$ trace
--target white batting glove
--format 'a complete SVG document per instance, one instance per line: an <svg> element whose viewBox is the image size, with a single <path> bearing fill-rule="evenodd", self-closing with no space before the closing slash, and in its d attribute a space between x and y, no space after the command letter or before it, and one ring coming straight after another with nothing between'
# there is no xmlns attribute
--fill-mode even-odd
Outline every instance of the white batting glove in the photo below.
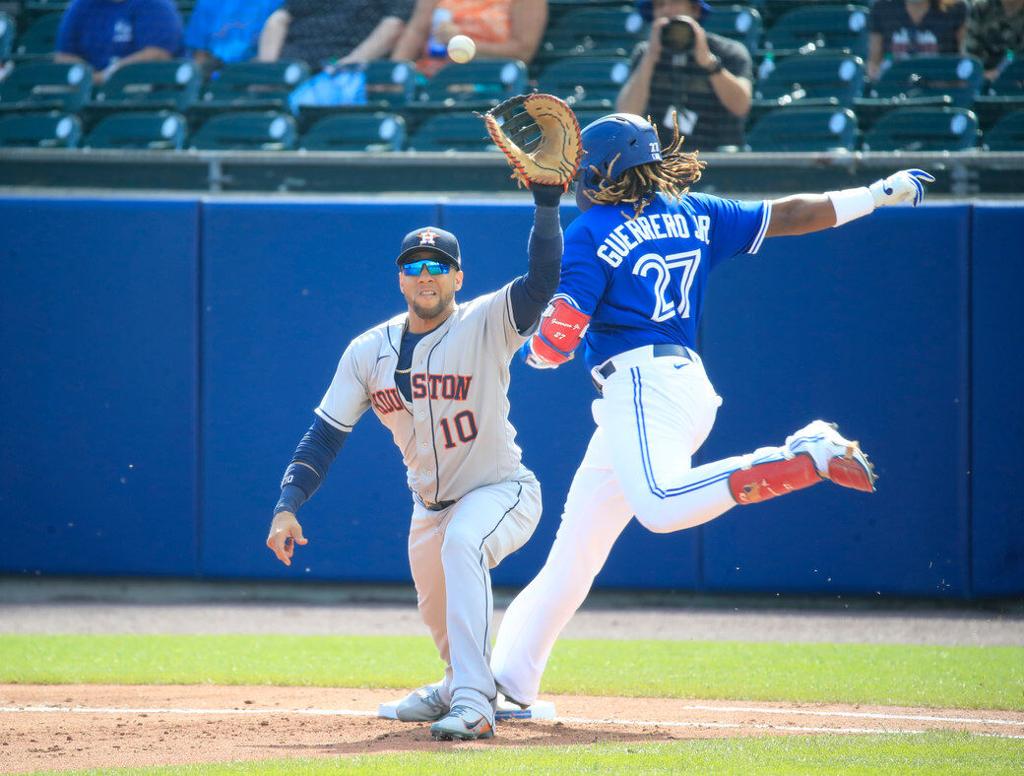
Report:
<svg viewBox="0 0 1024 776"><path fill-rule="evenodd" d="M876 207L880 207L910 202L915 208L923 201L925 193L924 183L930 183L935 181L934 177L925 171L918 169L910 169L897 172L868 186Z"/></svg>

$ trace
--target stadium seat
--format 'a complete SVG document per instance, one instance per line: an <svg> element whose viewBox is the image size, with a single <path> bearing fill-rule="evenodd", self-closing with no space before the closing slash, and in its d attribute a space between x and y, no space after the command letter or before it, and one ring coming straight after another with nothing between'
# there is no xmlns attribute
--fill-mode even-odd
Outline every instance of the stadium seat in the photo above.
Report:
<svg viewBox="0 0 1024 776"><path fill-rule="evenodd" d="M1003 70L991 85L990 94L977 96L972 108L978 116L981 129L987 132L1002 116L1024 109L1024 57L1015 60Z"/></svg>
<svg viewBox="0 0 1024 776"><path fill-rule="evenodd" d="M402 149L405 138L405 120L396 114L382 112L371 114L344 114L325 117L314 124L301 139L300 147L310 151L397 151Z"/></svg>
<svg viewBox="0 0 1024 776"><path fill-rule="evenodd" d="M744 45L752 55L758 49L763 29L761 14L757 9L747 5L728 5L724 6L715 6L712 13L704 18L702 26L709 32L734 40Z"/></svg>
<svg viewBox="0 0 1024 776"><path fill-rule="evenodd" d="M894 62L882 75L873 90L871 97L906 102L921 98L950 97L954 106L970 108L983 83L984 73L981 62L977 58L958 55L943 55L930 57L918 57Z"/></svg>
<svg viewBox="0 0 1024 776"><path fill-rule="evenodd" d="M424 122L409 139L408 144L409 149L423 151L479 151L494 150L493 144L489 137L482 121L471 113L460 112L436 115Z"/></svg>
<svg viewBox="0 0 1024 776"><path fill-rule="evenodd" d="M607 58L595 58L569 57L553 63L542 72L538 79L538 90L561 97L576 105L612 108L617 95L630 74L629 60L623 57Z"/></svg>
<svg viewBox="0 0 1024 776"><path fill-rule="evenodd" d="M197 100L202 74L193 62L185 60L170 60L166 61L133 63L116 70L107 82L97 88L93 104L105 106L151 108L166 108L181 111Z"/></svg>
<svg viewBox="0 0 1024 776"><path fill-rule="evenodd" d="M246 110L286 109L288 95L310 74L305 62L283 60L275 62L241 62L228 65L214 74L202 88L201 100L204 105Z"/></svg>
<svg viewBox="0 0 1024 776"><path fill-rule="evenodd" d="M0 147L57 148L76 148L81 137L81 123L77 116L56 112L49 113L32 113L8 115L0 118Z"/></svg>
<svg viewBox="0 0 1024 776"><path fill-rule="evenodd" d="M857 120L852 111L845 108L830 109L798 109L778 110L764 115L747 135L747 144L752 152L819 152L837 150L854 150L857 134Z"/></svg>
<svg viewBox="0 0 1024 776"><path fill-rule="evenodd" d="M366 83L366 96L368 104L393 108L402 106L414 101L416 84L416 71L413 62L396 62L388 60L380 60L367 63L364 68Z"/></svg>
<svg viewBox="0 0 1024 776"><path fill-rule="evenodd" d="M62 17L62 13L48 13L38 18L16 39L14 47L14 61L26 61L34 59L49 59L55 51L58 28Z"/></svg>
<svg viewBox="0 0 1024 776"><path fill-rule="evenodd" d="M23 10L28 14L37 16L48 13L63 13L71 3L71 0L27 0L23 5Z"/></svg>
<svg viewBox="0 0 1024 776"><path fill-rule="evenodd" d="M110 115L104 118L89 132L82 143L83 147L112 149L181 150L184 146L187 129L187 120L180 114L168 111L133 111Z"/></svg>
<svg viewBox="0 0 1024 776"><path fill-rule="evenodd" d="M426 92L427 101L441 103L471 103L492 104L526 91L526 67L521 61L506 59L472 61L467 64L451 64L444 67L427 83Z"/></svg>
<svg viewBox="0 0 1024 776"><path fill-rule="evenodd" d="M637 43L645 39L648 33L648 27L639 12L627 6L614 7L586 7L566 13L549 25L537 53L537 58L542 64L568 55L607 56L629 56Z"/></svg>
<svg viewBox="0 0 1024 776"><path fill-rule="evenodd" d="M10 55L13 47L13 42L15 31L15 25L13 17L4 12L0 12L0 62L6 62Z"/></svg>
<svg viewBox="0 0 1024 776"><path fill-rule="evenodd" d="M824 52L809 55L789 57L779 60L776 67L766 78L759 80L755 88L756 99L790 102L796 108L802 101L835 98L836 103L843 106L851 106L855 98L861 95L864 82L864 61L855 55Z"/></svg>
<svg viewBox="0 0 1024 776"><path fill-rule="evenodd" d="M812 4L791 10L783 14L765 34L765 48L774 50L777 55L819 49L847 51L861 57L867 57L868 39L868 8L862 5L824 5Z"/></svg>
<svg viewBox="0 0 1024 776"><path fill-rule="evenodd" d="M984 146L991 151L1024 151L1024 110L1017 110L1002 117L991 130L984 134Z"/></svg>
<svg viewBox="0 0 1024 776"><path fill-rule="evenodd" d="M252 151L267 150L277 151L295 149L297 134L295 121L291 116L278 112L245 112L225 113L214 116L201 126L191 139L191 147L200 150L248 150Z"/></svg>
<svg viewBox="0 0 1024 776"><path fill-rule="evenodd" d="M0 107L4 110L48 109L52 108L72 112L77 111L88 98L92 87L92 69L87 65L75 63L65 64L34 62L26 62L17 65L0 84Z"/></svg>
<svg viewBox="0 0 1024 776"><path fill-rule="evenodd" d="M974 113L966 109L954 107L937 108L900 108L886 114L865 134L863 148L867 151L955 151L973 148L978 144L978 120Z"/></svg>

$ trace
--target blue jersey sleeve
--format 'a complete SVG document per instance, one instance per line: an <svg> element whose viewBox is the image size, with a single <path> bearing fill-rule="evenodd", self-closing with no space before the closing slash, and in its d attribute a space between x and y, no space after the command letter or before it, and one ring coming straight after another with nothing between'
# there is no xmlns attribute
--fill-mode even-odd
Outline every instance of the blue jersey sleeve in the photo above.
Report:
<svg viewBox="0 0 1024 776"><path fill-rule="evenodd" d="M585 224L583 216L578 218L566 229L559 286L554 296L566 298L585 314L592 315L604 294L610 279L612 267L597 257L595 241L592 234Z"/></svg>
<svg viewBox="0 0 1024 776"><path fill-rule="evenodd" d="M135 39L139 50L151 46L166 50L173 56L180 53L182 46L182 23L176 8L169 0L155 0L146 6L146 12L138 15L136 19Z"/></svg>
<svg viewBox="0 0 1024 776"><path fill-rule="evenodd" d="M692 196L703 208L710 219L710 230L708 251L712 268L721 261L743 253L756 254L760 248L766 234L771 217L771 203L767 200L754 202L726 199L708 195L697 194Z"/></svg>

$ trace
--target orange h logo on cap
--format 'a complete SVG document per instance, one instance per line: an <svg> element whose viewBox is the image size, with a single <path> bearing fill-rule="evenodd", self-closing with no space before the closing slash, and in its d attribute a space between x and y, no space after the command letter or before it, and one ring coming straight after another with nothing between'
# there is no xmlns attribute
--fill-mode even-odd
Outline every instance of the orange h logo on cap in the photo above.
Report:
<svg viewBox="0 0 1024 776"><path fill-rule="evenodd" d="M438 233L429 228L419 233L420 241L420 245L435 245L435 241Z"/></svg>

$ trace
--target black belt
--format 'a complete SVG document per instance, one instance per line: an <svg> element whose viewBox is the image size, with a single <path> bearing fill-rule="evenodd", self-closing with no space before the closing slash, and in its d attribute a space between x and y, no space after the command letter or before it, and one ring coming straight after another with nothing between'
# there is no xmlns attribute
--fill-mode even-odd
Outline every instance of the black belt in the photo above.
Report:
<svg viewBox="0 0 1024 776"><path fill-rule="evenodd" d="M652 345L652 357L679 356L689 358L689 354L686 347L676 344L663 343ZM597 372L601 377L606 379L616 372L616 368L613 362L614 357L600 367Z"/></svg>
<svg viewBox="0 0 1024 776"><path fill-rule="evenodd" d="M438 502L432 504L430 503L424 502L425 508L431 511L441 511L455 504L457 500L448 500L444 501Z"/></svg>

